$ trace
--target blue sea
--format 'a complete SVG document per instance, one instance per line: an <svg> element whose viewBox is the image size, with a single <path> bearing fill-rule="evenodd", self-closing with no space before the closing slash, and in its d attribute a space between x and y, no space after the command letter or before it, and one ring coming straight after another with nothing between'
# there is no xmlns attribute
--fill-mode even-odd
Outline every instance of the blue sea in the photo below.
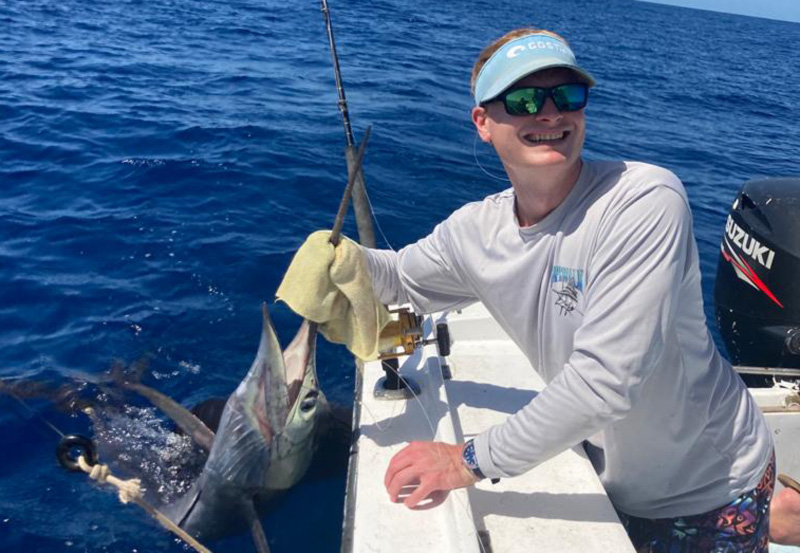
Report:
<svg viewBox="0 0 800 553"><path fill-rule="evenodd" d="M260 331L260 302L270 302L293 253L309 232L331 226L345 181L344 138L323 19L317 1L235 0L85 1L13 0L0 4L0 377L67 383L101 375L114 363L151 359L146 382L187 405L230 393L255 357ZM383 246L398 248L421 237L458 206L507 187L495 157L476 137L470 122L470 67L481 48L511 28L534 25L562 32L599 83L588 105L587 159L636 159L668 167L683 180L690 196L702 263L707 316L713 322L713 281L725 217L738 188L749 178L800 175L800 82L800 25L626 0L576 0L439 2L330 0L333 21L356 138L374 126L363 167ZM87 419L59 414L47 401L31 401L29 411L3 396L0 410L0 552L178 552L187 550L134 506L122 506L112 494L59 467L55 459L56 436L41 423L40 416L67 432L88 432ZM341 471L297 486L263 521L274 553L339 550L346 474ZM331 400L345 406L353 402L354 366L344 348L320 342L318 364L323 389ZM269 303L282 342L289 342L300 320L284 306ZM215 551L252 551L248 534L210 544ZM356 235L352 218L344 231Z"/></svg>

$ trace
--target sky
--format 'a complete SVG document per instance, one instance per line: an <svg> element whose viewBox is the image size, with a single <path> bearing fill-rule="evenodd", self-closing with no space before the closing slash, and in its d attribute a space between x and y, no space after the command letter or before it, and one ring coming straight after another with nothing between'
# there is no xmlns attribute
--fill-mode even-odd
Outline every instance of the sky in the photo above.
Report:
<svg viewBox="0 0 800 553"><path fill-rule="evenodd" d="M789 21L800 22L800 0L647 0L660 3L737 14Z"/></svg>

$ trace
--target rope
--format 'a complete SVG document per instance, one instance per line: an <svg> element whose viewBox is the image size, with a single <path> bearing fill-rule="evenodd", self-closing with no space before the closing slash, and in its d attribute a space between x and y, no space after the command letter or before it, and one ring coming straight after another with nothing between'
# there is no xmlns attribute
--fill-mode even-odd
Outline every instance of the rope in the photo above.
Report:
<svg viewBox="0 0 800 553"><path fill-rule="evenodd" d="M780 483L786 487L791 489L799 493L800 493L800 485L797 481L785 474L781 473L777 477Z"/></svg>
<svg viewBox="0 0 800 553"><path fill-rule="evenodd" d="M132 502L137 504L153 517L165 528L176 535L199 553L212 553L205 547L164 515L142 499L141 481L137 479L123 480L114 476L107 465L101 464L90 465L81 454L77 459L80 468L93 479L102 484L109 484L117 487L119 500L124 504Z"/></svg>
<svg viewBox="0 0 800 553"><path fill-rule="evenodd" d="M131 502L135 502L142 498L141 485L141 481L138 479L122 480L112 475L108 465L98 463L94 465L90 465L81 454L77 460L80 467L85 472L93 479L102 484L110 484L118 488L118 496L120 501L124 504Z"/></svg>

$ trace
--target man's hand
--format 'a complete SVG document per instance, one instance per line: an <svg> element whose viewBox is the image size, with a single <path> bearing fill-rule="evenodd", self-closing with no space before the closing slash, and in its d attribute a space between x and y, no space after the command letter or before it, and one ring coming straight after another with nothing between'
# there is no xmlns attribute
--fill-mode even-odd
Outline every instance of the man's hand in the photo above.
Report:
<svg viewBox="0 0 800 553"><path fill-rule="evenodd" d="M770 540L776 543L787 545L800 545L800 493L791 488L785 488L776 493L771 501L770 510L770 519L769 532Z"/></svg>
<svg viewBox="0 0 800 553"><path fill-rule="evenodd" d="M416 489L401 501L408 507L413 509L424 499L437 491L447 491L468 486L474 484L478 479L462 462L461 457L463 444L454 445L438 442L412 442L392 458L386 473L384 483L392 502L400 501L400 494L405 488L416 485Z"/></svg>

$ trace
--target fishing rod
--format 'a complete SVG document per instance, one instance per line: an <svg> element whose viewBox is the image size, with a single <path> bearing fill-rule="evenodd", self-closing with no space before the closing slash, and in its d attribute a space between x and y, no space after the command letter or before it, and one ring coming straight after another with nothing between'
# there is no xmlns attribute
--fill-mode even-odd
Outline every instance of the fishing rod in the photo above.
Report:
<svg viewBox="0 0 800 553"><path fill-rule="evenodd" d="M338 96L338 106L341 113L345 132L346 146L345 151L349 175L355 175L355 181L352 190L352 197L360 244L372 248L377 247L372 222L371 208L366 190L366 186L360 164L356 162L357 154L347 102L342 80L339 62L327 0L321 0L321 9L325 22Z"/></svg>
<svg viewBox="0 0 800 553"><path fill-rule="evenodd" d="M355 181L352 186L352 197L360 241L362 245L372 248L376 247L372 221L371 209L360 164L360 157L356 152L348 106L341 75L339 60L327 0L321 0L321 9L325 22L338 96L338 106L341 113L347 145L346 152L349 176L355 175ZM449 354L449 335L445 324L437 325L436 338L425 340L423 334L422 323L423 319L405 307L390 311L396 315L398 319L389 323L382 333L382 337L390 339L393 345L390 350L379 353L379 359L394 363L387 372L387 386L390 390L403 388L403 381L397 377L397 358L402 355L411 355L418 347L431 343L436 343L441 354L445 356ZM336 222L341 223L347 199L351 194L346 191ZM336 246L339 237L337 228L330 241Z"/></svg>

